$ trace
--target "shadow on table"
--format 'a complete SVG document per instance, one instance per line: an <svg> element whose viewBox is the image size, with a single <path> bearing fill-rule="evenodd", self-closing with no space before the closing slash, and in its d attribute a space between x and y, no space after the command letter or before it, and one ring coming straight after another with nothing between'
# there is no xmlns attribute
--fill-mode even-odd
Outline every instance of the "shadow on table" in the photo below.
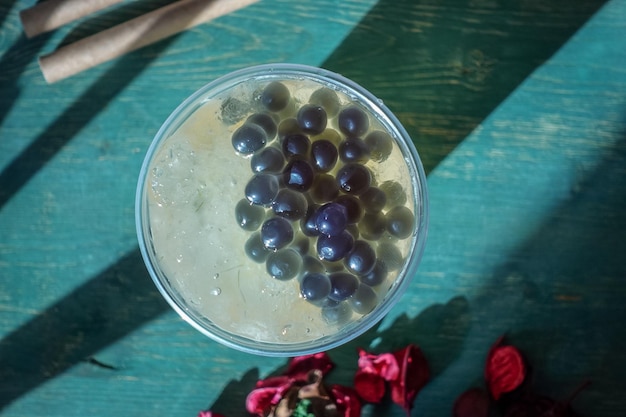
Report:
<svg viewBox="0 0 626 417"><path fill-rule="evenodd" d="M117 263L75 290L27 323L0 340L0 409L47 380L53 378L79 362L89 361L96 365L105 366L92 357L94 353L128 334L140 326L167 311L169 307L152 282L144 266L140 252L136 249L121 259Z"/></svg>
<svg viewBox="0 0 626 417"><path fill-rule="evenodd" d="M427 174L448 154L534 70L552 55L606 0L558 0L514 2L499 0L380 0L325 62L321 66L351 78L379 97L398 117L412 138L422 159Z"/></svg>
<svg viewBox="0 0 626 417"><path fill-rule="evenodd" d="M137 52L129 54L118 60L116 64L96 81L82 94L37 137L5 168L0 173L0 209L50 160L130 83L177 38L174 36ZM22 34L0 59L0 90L5 96L0 102L0 126L20 94L18 83L21 75L39 53L51 36L49 32L29 40ZM142 11L134 4L124 5L107 12L100 13L97 18L91 18L80 24L68 34L62 43L69 43L91 34L95 31L103 29L102 20L112 25L133 17ZM136 2L152 8L164 4L169 0L159 0L159 2Z"/></svg>
<svg viewBox="0 0 626 417"><path fill-rule="evenodd" d="M626 155L626 133L620 141L606 150L602 161L592 172L581 172L581 178L570 197L548 217L534 236L510 256L510 261L495 271L493 280L487 280L480 296L472 302L473 320L477 323L505 323L511 330L507 338L522 349L533 366L533 382L540 393L564 399L581 383L590 380L592 384L576 398L575 407L583 415L622 416L626 411L626 381L626 352L623 347L626 340L624 325L626 321L626 261Z"/></svg>

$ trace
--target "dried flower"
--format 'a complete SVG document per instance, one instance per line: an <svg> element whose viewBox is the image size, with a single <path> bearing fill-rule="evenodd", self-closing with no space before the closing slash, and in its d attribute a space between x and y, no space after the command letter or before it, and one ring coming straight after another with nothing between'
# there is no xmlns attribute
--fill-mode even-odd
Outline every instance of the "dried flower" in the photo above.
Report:
<svg viewBox="0 0 626 417"><path fill-rule="evenodd" d="M498 400L502 394L511 392L518 388L524 382L526 375L526 367L520 351L515 347L511 345L503 345L503 337L500 337L489 351L485 367L485 379L489 390L494 399Z"/></svg>
<svg viewBox="0 0 626 417"><path fill-rule="evenodd" d="M292 359L283 375L269 378L258 381L254 390L247 396L246 403L247 411L260 417L359 417L361 407L360 402L355 392L349 388L336 385L327 388L323 383L323 378L334 366L325 352L317 354L298 357Z"/></svg>
<svg viewBox="0 0 626 417"><path fill-rule="evenodd" d="M428 365L422 351L416 345L409 345L405 348L392 353L385 353L376 355L360 350L359 355L358 368L354 380L354 387L358 394L367 402L376 403L380 402L384 396L387 382L391 390L391 399L409 414L417 395L431 377Z"/></svg>

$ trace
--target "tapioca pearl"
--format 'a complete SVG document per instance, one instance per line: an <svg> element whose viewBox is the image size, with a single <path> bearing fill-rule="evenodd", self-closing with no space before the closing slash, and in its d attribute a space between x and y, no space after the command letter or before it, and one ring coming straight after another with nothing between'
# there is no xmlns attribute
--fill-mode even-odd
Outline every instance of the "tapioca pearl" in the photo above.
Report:
<svg viewBox="0 0 626 417"><path fill-rule="evenodd" d="M303 133L299 126L298 121L294 118L287 118L279 122L277 136L278 134L278 139L281 144L286 137L293 134L301 134Z"/></svg>
<svg viewBox="0 0 626 417"><path fill-rule="evenodd" d="M371 287L367 285L360 285L352 296L347 301L351 308L357 313L362 315L367 314L373 310L377 305L379 300L377 295Z"/></svg>
<svg viewBox="0 0 626 417"><path fill-rule="evenodd" d="M254 232L249 236L244 245L244 251L249 258L253 261L257 263L264 263L271 252L265 247L261 238L260 232Z"/></svg>
<svg viewBox="0 0 626 417"><path fill-rule="evenodd" d="M347 211L344 206L333 202L322 205L317 211L315 222L316 223L316 227L320 234L328 236L335 236L341 234L345 229L348 223L347 216Z"/></svg>
<svg viewBox="0 0 626 417"><path fill-rule="evenodd" d="M320 206L316 204L313 204L308 206L305 216L301 219L299 223L300 229L305 236L313 237L318 236L320 233L316 226L317 211Z"/></svg>
<svg viewBox="0 0 626 417"><path fill-rule="evenodd" d="M294 237L294 232L291 223L287 220L281 217L273 217L264 221L261 227L261 239L266 249L274 251L281 249L291 243Z"/></svg>
<svg viewBox="0 0 626 417"><path fill-rule="evenodd" d="M293 240L289 247L297 251L300 255L305 256L310 252L311 246L311 239L300 231L295 234L295 236Z"/></svg>
<svg viewBox="0 0 626 417"><path fill-rule="evenodd" d="M415 229L415 219L411 210L405 206L396 206L387 212L385 216L387 225L387 230L391 235L400 239L406 239L414 233Z"/></svg>
<svg viewBox="0 0 626 417"><path fill-rule="evenodd" d="M321 308L321 314L322 318L327 324L334 325L339 325L347 323L350 319L353 313L351 308L346 302L343 302L330 305L323 305Z"/></svg>
<svg viewBox="0 0 626 417"><path fill-rule="evenodd" d="M319 172L330 172L335 166L338 159L338 148L329 140L325 139L322 139L312 142L311 147L310 158L314 169Z"/></svg>
<svg viewBox="0 0 626 417"><path fill-rule="evenodd" d="M277 174L281 172L285 165L285 158L282 151L276 147L272 146L268 146L253 154L251 161L251 168L254 173L262 173Z"/></svg>
<svg viewBox="0 0 626 417"><path fill-rule="evenodd" d="M387 200L386 193L379 188L374 186L371 186L359 196L359 200L363 203L364 210L369 213L376 213L381 211L385 207Z"/></svg>
<svg viewBox="0 0 626 417"><path fill-rule="evenodd" d="M305 135L300 133L288 134L290 135L285 136L282 142L282 148L284 156L288 159L299 157L304 159L308 158L311 146L310 139Z"/></svg>
<svg viewBox="0 0 626 417"><path fill-rule="evenodd" d="M314 91L311 95L309 99L309 103L323 107L326 111L328 117L334 117L338 113L340 106L339 97L335 91L325 87L323 87Z"/></svg>
<svg viewBox="0 0 626 417"><path fill-rule="evenodd" d="M285 281L296 277L302 266L302 257L296 250L289 248L285 248L269 254L266 261L266 269L268 274L275 279Z"/></svg>
<svg viewBox="0 0 626 417"><path fill-rule="evenodd" d="M260 206L251 204L247 199L242 199L237 204L235 208L235 215L237 223L243 230L250 231L255 231L260 227L265 217L265 209Z"/></svg>
<svg viewBox="0 0 626 417"><path fill-rule="evenodd" d="M286 107L290 100L291 95L289 90L282 82L274 81L268 84L263 90L261 94L260 100L264 107L271 111L276 112L283 110Z"/></svg>
<svg viewBox="0 0 626 417"><path fill-rule="evenodd" d="M239 154L246 155L250 155L258 151L264 147L268 140L267 135L261 127L255 124L249 123L245 123L233 132L231 139L232 146Z"/></svg>
<svg viewBox="0 0 626 417"><path fill-rule="evenodd" d="M318 174L315 178L312 186L310 189L308 194L312 199L316 203L325 203L334 199L339 196L339 189L333 176L329 174Z"/></svg>
<svg viewBox="0 0 626 417"><path fill-rule="evenodd" d="M328 296L329 299L336 301L342 301L352 296L355 292L359 285L359 281L357 277L352 274L345 272L336 272L330 274L329 277L331 284L331 290Z"/></svg>
<svg viewBox="0 0 626 417"><path fill-rule="evenodd" d="M370 158L370 154L369 149L363 140L357 137L348 137L339 144L338 150L339 158L345 163L356 163L365 164Z"/></svg>
<svg viewBox="0 0 626 417"><path fill-rule="evenodd" d="M370 187L372 179L371 173L367 167L357 163L348 163L339 169L336 175L336 180L339 188L347 194L358 195L362 193Z"/></svg>
<svg viewBox="0 0 626 417"><path fill-rule="evenodd" d="M404 189L401 184L396 181L392 180L388 180L381 183L378 187L386 194L386 200L385 209L389 209L396 206L401 206L406 204L407 199L407 195Z"/></svg>
<svg viewBox="0 0 626 417"><path fill-rule="evenodd" d="M357 225L353 223L352 224L348 224L347 228L346 226L346 231L350 233L353 237L355 241L360 238L360 232Z"/></svg>
<svg viewBox="0 0 626 417"><path fill-rule="evenodd" d="M363 136L369 130L369 119L367 113L359 107L352 105L341 110L338 115L338 126L341 132L348 136L355 137Z"/></svg>
<svg viewBox="0 0 626 417"><path fill-rule="evenodd" d="M312 142L320 140L326 140L332 143L337 147L343 138L343 135L336 130L331 128L327 128L321 133L317 135L312 135L311 138Z"/></svg>
<svg viewBox="0 0 626 417"><path fill-rule="evenodd" d="M393 149L393 140L389 133L380 130L376 130L366 134L364 141L369 149L371 159L376 162L381 162L386 161Z"/></svg>
<svg viewBox="0 0 626 417"><path fill-rule="evenodd" d="M307 191L312 186L315 175L313 169L309 163L303 160L296 159L288 163L288 164L283 171L282 179L286 187L301 192Z"/></svg>
<svg viewBox="0 0 626 417"><path fill-rule="evenodd" d="M324 300L330 292L331 288L329 276L323 273L309 272L303 276L300 285L300 293L307 301L314 302Z"/></svg>
<svg viewBox="0 0 626 417"><path fill-rule="evenodd" d="M301 276L303 276L307 273L326 273L326 268L320 260L313 256L309 255L302 256Z"/></svg>
<svg viewBox="0 0 626 417"><path fill-rule="evenodd" d="M290 189L284 188L279 190L271 205L273 212L278 216L283 217L291 221L299 220L305 216L308 205L306 199L302 193Z"/></svg>
<svg viewBox="0 0 626 417"><path fill-rule="evenodd" d="M379 285L384 282L387 278L389 272L387 266L385 262L379 259L376 262L373 269L368 273L364 275L359 276L361 283L373 287Z"/></svg>
<svg viewBox="0 0 626 417"><path fill-rule="evenodd" d="M319 134L325 130L327 122L327 115L325 110L321 106L310 104L302 106L299 110L296 117L299 126L303 132L310 134Z"/></svg>
<svg viewBox="0 0 626 417"><path fill-rule="evenodd" d="M261 173L253 176L248 182L245 187L245 198L252 204L263 206L270 206L279 191L279 182L277 176L270 174Z"/></svg>
<svg viewBox="0 0 626 417"><path fill-rule="evenodd" d="M347 269L352 273L358 275L366 275L372 271L376 263L376 255L375 251L369 243L363 240L356 240L350 252L344 257L344 263Z"/></svg>
<svg viewBox="0 0 626 417"><path fill-rule="evenodd" d="M376 253L379 260L385 263L389 271L393 271L402 268L404 261L404 257L401 252L399 248L394 243L388 242L379 242L376 248Z"/></svg>
<svg viewBox="0 0 626 417"><path fill-rule="evenodd" d="M344 231L337 235L332 236L322 235L318 236L316 246L318 257L322 260L333 262L343 259L347 253L351 250L354 243L354 239L351 234L344 230Z"/></svg>
<svg viewBox="0 0 626 417"><path fill-rule="evenodd" d="M376 240L380 239L385 232L387 227L387 223L385 218L382 213L365 213L362 219L358 224L359 230L363 238L369 240Z"/></svg>
<svg viewBox="0 0 626 417"><path fill-rule="evenodd" d="M276 136L278 127L277 125L277 121L274 116L268 113L263 112L261 113L254 113L248 117L245 123L253 124L257 125L263 129L266 133L268 142L272 141Z"/></svg>
<svg viewBox="0 0 626 417"><path fill-rule="evenodd" d="M361 220L364 213L363 205L360 200L356 196L344 194L337 197L334 201L338 204L342 205L346 208L348 219L348 223L352 224L356 223Z"/></svg>

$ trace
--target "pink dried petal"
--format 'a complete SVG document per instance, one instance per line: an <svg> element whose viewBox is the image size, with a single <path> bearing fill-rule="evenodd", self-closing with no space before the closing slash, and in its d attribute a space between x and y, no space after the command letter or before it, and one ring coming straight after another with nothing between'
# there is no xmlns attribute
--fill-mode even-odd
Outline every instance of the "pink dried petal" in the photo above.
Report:
<svg viewBox="0 0 626 417"><path fill-rule="evenodd" d="M393 354L387 353L376 355L368 353L361 349L359 349L358 367L360 372L375 374L383 378L384 380L389 381L397 379L399 372L399 366L397 361Z"/></svg>
<svg viewBox="0 0 626 417"><path fill-rule="evenodd" d="M490 401L489 394L484 390L479 388L471 388L460 395L454 403L453 412L453 417L489 417Z"/></svg>
<svg viewBox="0 0 626 417"><path fill-rule="evenodd" d="M340 416L345 417L360 417L361 413L361 403L355 390L351 389L351 388L335 384L330 387L330 391L334 398Z"/></svg>
<svg viewBox="0 0 626 417"><path fill-rule="evenodd" d="M256 414L263 417L265 411L279 403L286 391L293 385L290 383L285 385L257 388L251 391L246 398L246 409L249 413Z"/></svg>
<svg viewBox="0 0 626 417"><path fill-rule="evenodd" d="M502 345L502 338L500 338L489 351L485 367L485 379L490 392L494 399L498 400L502 394L516 390L524 381L526 376L526 366L520 351L515 347L511 345Z"/></svg>
<svg viewBox="0 0 626 417"><path fill-rule="evenodd" d="M312 370L320 370L325 375L335 366L326 352L321 352L315 354L299 356L299 357L292 358L285 373L288 376L300 380L306 380L306 375Z"/></svg>
<svg viewBox="0 0 626 417"><path fill-rule="evenodd" d="M354 389L363 400L370 403L379 403L385 395L385 380L380 376L374 373L357 371L354 378Z"/></svg>
<svg viewBox="0 0 626 417"><path fill-rule="evenodd" d="M290 385L293 383L293 379L287 376L282 375L280 376L268 377L268 378L260 380L259 379L255 385L255 388L278 387L286 385Z"/></svg>
<svg viewBox="0 0 626 417"><path fill-rule="evenodd" d="M221 414L212 412L207 410L208 411L200 411L198 415L198 417L225 417Z"/></svg>
<svg viewBox="0 0 626 417"><path fill-rule="evenodd" d="M399 378L391 382L391 397L394 402L402 407L408 415L419 392L426 384L430 377L430 372L427 361L420 348L411 344L404 349L394 352L395 357L400 366L400 373Z"/></svg>

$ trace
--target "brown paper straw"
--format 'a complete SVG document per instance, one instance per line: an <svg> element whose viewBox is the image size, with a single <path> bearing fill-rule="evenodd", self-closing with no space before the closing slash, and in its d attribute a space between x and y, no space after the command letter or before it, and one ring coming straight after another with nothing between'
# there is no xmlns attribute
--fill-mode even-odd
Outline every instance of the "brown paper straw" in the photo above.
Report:
<svg viewBox="0 0 626 417"><path fill-rule="evenodd" d="M122 1L123 0L46 0L20 12L20 17L24 31L29 38L58 28L66 24L95 12L106 8Z"/></svg>
<svg viewBox="0 0 626 417"><path fill-rule="evenodd" d="M55 82L112 59L188 29L254 3L260 0L180 0L173 3L63 47L48 55L40 57L39 64L47 83Z"/></svg>

